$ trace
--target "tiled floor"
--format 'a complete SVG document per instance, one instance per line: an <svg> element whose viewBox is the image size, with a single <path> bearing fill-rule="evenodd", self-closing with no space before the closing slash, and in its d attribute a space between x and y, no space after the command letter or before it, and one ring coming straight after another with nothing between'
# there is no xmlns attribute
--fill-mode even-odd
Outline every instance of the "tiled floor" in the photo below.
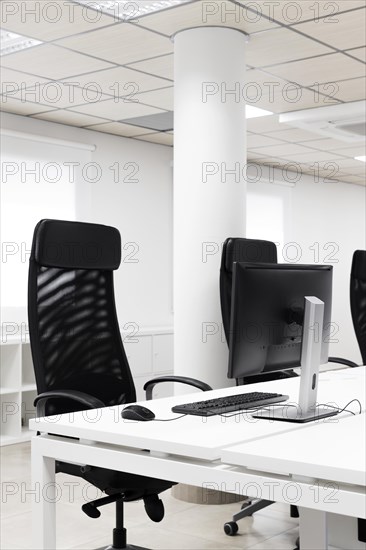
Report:
<svg viewBox="0 0 366 550"><path fill-rule="evenodd" d="M241 504L211 505L195 505L177 500L167 491L163 497L166 513L164 520L158 525L147 519L142 502L130 503L125 506L125 520L130 543L150 548L166 550L226 550L237 549L270 550L290 550L294 548L298 532L298 520L290 518L288 505L275 504L239 522L240 530L236 537L228 537L223 531L223 524L231 519L232 514L239 510ZM31 494L30 461L30 443L1 447L1 484L2 488L1 509L1 533L0 546L2 550L14 550L33 549L31 541L31 499L40 497L37 489ZM111 536L114 520L114 506L110 505L102 509L102 516L97 520L89 519L81 510L81 506L84 502L98 497L95 489L79 479L59 474L57 478L57 495L59 499L57 506L57 547L61 549L92 549L104 547L111 543Z"/></svg>

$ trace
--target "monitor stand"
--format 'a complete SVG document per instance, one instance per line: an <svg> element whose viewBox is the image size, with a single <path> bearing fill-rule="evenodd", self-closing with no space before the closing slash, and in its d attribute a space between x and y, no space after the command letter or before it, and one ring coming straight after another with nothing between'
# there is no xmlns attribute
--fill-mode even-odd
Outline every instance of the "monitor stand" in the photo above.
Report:
<svg viewBox="0 0 366 550"><path fill-rule="evenodd" d="M302 340L301 363L301 373L299 399L299 405L286 405L279 407L273 406L263 409L252 415L254 418L258 418L290 422L305 423L336 415L338 412L329 408L316 405L320 361L321 359L323 318L324 314L324 303L316 297L305 297L305 309Z"/></svg>

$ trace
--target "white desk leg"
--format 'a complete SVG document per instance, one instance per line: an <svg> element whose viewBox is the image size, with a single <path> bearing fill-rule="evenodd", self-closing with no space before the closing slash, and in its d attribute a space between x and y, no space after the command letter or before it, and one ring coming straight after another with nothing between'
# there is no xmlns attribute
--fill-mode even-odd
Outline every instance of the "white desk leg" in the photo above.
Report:
<svg viewBox="0 0 366 550"><path fill-rule="evenodd" d="M32 510L33 544L33 548L39 550L54 550L56 547L56 522L55 505L56 501L55 472L55 459L44 456L40 444L40 438L35 436L32 440L32 484L34 491Z"/></svg>
<svg viewBox="0 0 366 550"><path fill-rule="evenodd" d="M320 511L301 507L299 508L300 520L300 546L301 550L327 550L328 546L327 539L327 513Z"/></svg>

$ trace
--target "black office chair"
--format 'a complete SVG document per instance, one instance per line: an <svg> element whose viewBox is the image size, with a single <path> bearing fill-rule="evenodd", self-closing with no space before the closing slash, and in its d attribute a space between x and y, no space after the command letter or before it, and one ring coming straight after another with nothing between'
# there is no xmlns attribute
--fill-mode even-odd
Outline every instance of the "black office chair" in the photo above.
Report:
<svg viewBox="0 0 366 550"><path fill-rule="evenodd" d="M115 305L113 282L113 271L119 268L121 257L121 241L119 232L115 228L95 224L42 219L35 228L29 268L28 309L30 338L38 395L35 401L38 416L51 415L117 405L136 401L135 388L120 335ZM99 507L112 502L116 502L116 527L113 531L113 545L107 548L114 549L138 548L126 544L126 531L123 524L123 502L143 499L148 516L154 521L161 521L164 515L164 507L158 495L172 486L172 482L100 468L56 461L56 471L80 477L106 493L106 497L84 504L81 509L91 518L100 517ZM187 383L204 391L212 388L206 384L186 377L164 376L144 384L149 399L152 395L152 389L157 383L170 381Z"/></svg>
<svg viewBox="0 0 366 550"><path fill-rule="evenodd" d="M366 365L366 250L358 250L354 252L351 271L350 290L350 295L351 311L354 328L356 335L362 358L362 363Z"/></svg>

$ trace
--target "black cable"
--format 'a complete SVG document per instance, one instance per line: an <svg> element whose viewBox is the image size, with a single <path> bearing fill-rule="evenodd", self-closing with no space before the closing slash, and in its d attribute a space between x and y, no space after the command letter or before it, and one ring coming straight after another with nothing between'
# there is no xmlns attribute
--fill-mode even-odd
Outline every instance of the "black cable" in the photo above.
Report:
<svg viewBox="0 0 366 550"><path fill-rule="evenodd" d="M152 419L152 421L168 422L177 420L183 417L188 416L188 414L183 414L179 416L174 418L166 419Z"/></svg>
<svg viewBox="0 0 366 550"><path fill-rule="evenodd" d="M357 414L347 408L351 403L356 402L359 404L359 409L360 409L358 414L361 414L362 412L362 406L360 401L356 398L347 403L342 409L339 409L339 407L335 407L331 405L327 404L319 404L318 406L328 407L333 409L337 410L337 414L339 414L345 411L348 412L349 412L354 415L356 415Z"/></svg>

